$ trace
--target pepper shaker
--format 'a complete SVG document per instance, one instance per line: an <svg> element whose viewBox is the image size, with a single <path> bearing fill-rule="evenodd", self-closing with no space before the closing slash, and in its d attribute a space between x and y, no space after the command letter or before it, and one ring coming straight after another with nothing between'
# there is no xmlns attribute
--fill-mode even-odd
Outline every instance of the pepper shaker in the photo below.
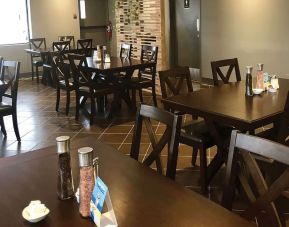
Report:
<svg viewBox="0 0 289 227"><path fill-rule="evenodd" d="M68 136L61 136L56 138L57 143L58 163L58 169L57 190L57 194L59 199L62 200L70 199L70 198L74 197L74 187L73 183L72 172L70 162L70 137Z"/></svg>
<svg viewBox="0 0 289 227"><path fill-rule="evenodd" d="M94 177L93 156L93 149L89 147L83 147L85 148L80 148L78 151L79 159L80 173L79 194L79 201L80 205L79 210L80 213L83 218L89 218L90 216L90 203L92 194L94 187L95 182Z"/></svg>
<svg viewBox="0 0 289 227"><path fill-rule="evenodd" d="M253 95L252 82L252 75L253 67L251 66L247 66L246 69L247 69L246 78L246 86L245 90L246 88L245 95L248 96L253 96L254 94Z"/></svg>

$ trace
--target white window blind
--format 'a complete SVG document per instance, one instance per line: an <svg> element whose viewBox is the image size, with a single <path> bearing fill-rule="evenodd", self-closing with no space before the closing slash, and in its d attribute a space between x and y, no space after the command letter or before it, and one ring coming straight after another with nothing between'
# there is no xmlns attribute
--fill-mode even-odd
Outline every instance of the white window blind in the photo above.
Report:
<svg viewBox="0 0 289 227"><path fill-rule="evenodd" d="M0 16L1 26L0 41L0 45L7 44L25 43L28 42L28 30L26 0L0 0Z"/></svg>

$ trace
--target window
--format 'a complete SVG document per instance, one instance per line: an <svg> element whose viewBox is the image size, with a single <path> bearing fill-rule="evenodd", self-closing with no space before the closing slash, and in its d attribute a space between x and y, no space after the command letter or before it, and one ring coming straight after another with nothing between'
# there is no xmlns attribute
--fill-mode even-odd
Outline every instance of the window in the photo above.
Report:
<svg viewBox="0 0 289 227"><path fill-rule="evenodd" d="M1 26L0 45L5 44L9 44L24 43L28 42L28 32L27 13L27 9L26 0L0 0L0 16Z"/></svg>
<svg viewBox="0 0 289 227"><path fill-rule="evenodd" d="M85 4L85 0L80 0L80 18L82 19L86 19L86 11Z"/></svg>

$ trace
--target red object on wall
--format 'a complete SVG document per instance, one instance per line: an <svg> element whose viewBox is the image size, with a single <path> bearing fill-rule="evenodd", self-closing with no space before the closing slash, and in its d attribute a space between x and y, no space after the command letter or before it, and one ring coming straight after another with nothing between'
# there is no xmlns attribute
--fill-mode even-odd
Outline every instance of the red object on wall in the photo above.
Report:
<svg viewBox="0 0 289 227"><path fill-rule="evenodd" d="M106 33L109 40L111 40L112 36L112 33L113 29L111 21L109 21L106 27Z"/></svg>

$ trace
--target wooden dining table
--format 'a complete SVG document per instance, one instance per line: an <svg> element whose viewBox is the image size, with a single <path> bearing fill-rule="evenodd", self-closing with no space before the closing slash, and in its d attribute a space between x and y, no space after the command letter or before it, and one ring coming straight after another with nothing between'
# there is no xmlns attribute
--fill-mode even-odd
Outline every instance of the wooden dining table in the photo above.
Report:
<svg viewBox="0 0 289 227"><path fill-rule="evenodd" d="M279 79L280 89L275 93L271 93L267 91L259 95L255 95L252 97L245 96L245 82L243 81L226 84L182 95L175 96L162 100L163 103L167 108L200 117L204 119L208 127L210 132L216 143L218 150L214 158L208 167L208 181L210 181L214 175L224 162L226 160L228 143L223 142L228 140L228 138L223 138L220 125L224 125L231 126L243 132L249 132L253 135L255 130L263 126L273 123L274 127L278 127L279 120L284 108L285 103L289 89L289 80L285 79Z"/></svg>
<svg viewBox="0 0 289 227"><path fill-rule="evenodd" d="M213 202L161 175L131 158L122 154L115 149L98 141L94 138L89 137L71 143L71 165L76 190L79 182L79 173L77 149L84 146L91 146L94 150L94 157L99 157L99 177L107 184L118 224L118 226L132 227L151 226L190 226L239 227L255 226L233 213ZM90 219L82 219L79 214L77 202L75 198L68 200L62 201L57 198L57 167L58 157L55 146L11 157L0 159L0 226L6 227L33 226L48 226L59 227L68 226L72 227L89 226L95 226ZM37 224L31 224L22 218L22 210L28 205L31 200L41 200L50 210L49 215L42 221Z"/></svg>

